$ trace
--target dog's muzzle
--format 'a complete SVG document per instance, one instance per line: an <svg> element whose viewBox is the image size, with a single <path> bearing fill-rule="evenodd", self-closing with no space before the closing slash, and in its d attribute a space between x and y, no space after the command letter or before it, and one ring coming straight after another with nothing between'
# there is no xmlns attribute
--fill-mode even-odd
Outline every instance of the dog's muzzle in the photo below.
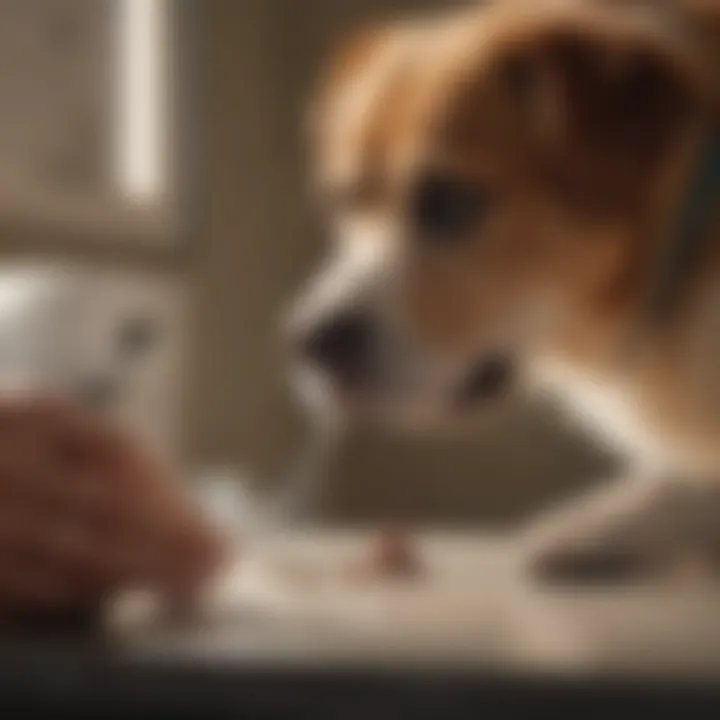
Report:
<svg viewBox="0 0 720 720"><path fill-rule="evenodd" d="M295 338L296 359L328 377L333 385L343 392L354 393L367 389L373 378L378 333L371 317L358 311L348 311L327 316L301 331Z"/></svg>

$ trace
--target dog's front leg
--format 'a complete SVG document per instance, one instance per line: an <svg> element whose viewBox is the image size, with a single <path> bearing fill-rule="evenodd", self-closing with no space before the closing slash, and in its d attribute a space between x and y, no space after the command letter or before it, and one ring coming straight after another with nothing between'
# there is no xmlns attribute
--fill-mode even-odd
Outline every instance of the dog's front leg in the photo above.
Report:
<svg viewBox="0 0 720 720"><path fill-rule="evenodd" d="M522 535L522 558L533 574L544 580L566 582L599 582L640 579L686 565L688 560L699 561L710 568L720 556L720 486L714 483L701 484L663 476L615 482L541 518Z"/></svg>

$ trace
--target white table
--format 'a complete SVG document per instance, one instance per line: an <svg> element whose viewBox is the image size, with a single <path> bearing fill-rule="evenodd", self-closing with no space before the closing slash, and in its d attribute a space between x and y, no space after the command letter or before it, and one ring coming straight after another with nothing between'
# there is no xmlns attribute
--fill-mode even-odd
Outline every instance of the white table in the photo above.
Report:
<svg viewBox="0 0 720 720"><path fill-rule="evenodd" d="M401 666L405 668L448 665L463 667L598 674L720 677L720 591L707 583L566 593L535 586L517 570L504 541L470 533L424 532L417 539L426 564L426 576L417 582L353 584L341 578L341 568L360 555L369 538L362 532L318 531L273 537L238 561L209 600L202 618L169 623L133 613L129 604L123 607L114 620L113 631L122 644L133 651L169 659L259 665Z"/></svg>

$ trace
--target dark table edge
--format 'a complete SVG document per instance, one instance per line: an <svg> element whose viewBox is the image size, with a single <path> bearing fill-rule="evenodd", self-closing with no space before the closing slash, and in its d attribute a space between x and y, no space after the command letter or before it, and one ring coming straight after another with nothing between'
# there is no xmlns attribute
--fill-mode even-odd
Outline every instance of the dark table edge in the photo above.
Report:
<svg viewBox="0 0 720 720"><path fill-rule="evenodd" d="M657 716L720 717L720 683L711 680L651 679L606 676L593 678L555 673L536 674L428 667L409 669L373 666L339 667L270 664L236 665L205 662L164 662L105 656L91 652L31 652L0 648L0 717L12 708L44 713L89 711L106 715L136 713L165 716L294 718L309 717L374 720L383 718L422 717L446 719L485 715L492 720L497 717L537 716L541 712L582 712L581 720L622 709L645 709Z"/></svg>

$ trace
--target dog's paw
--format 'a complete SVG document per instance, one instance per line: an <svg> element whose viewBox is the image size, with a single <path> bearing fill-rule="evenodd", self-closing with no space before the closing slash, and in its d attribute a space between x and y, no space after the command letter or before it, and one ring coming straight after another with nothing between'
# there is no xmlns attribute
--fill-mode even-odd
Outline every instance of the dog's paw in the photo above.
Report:
<svg viewBox="0 0 720 720"><path fill-rule="evenodd" d="M634 583L656 577L661 571L661 563L656 559L644 554L606 547L583 547L570 544L565 546L539 547L527 553L524 558L524 569L534 580L553 585L612 585Z"/></svg>
<svg viewBox="0 0 720 720"><path fill-rule="evenodd" d="M552 585L597 586L638 583L656 576L662 570L662 553L654 552L652 546L623 543L611 532L591 532L587 525L583 530L574 525L539 523L521 536L519 544L521 572L535 581Z"/></svg>

